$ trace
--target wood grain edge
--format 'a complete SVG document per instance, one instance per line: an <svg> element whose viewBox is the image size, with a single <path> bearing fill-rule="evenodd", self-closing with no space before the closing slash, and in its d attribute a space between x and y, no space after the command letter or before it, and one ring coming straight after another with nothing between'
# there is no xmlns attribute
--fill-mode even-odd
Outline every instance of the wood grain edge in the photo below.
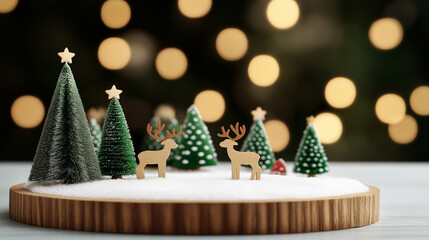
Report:
<svg viewBox="0 0 429 240"><path fill-rule="evenodd" d="M24 183L10 187L10 193L9 210L10 218L23 223L45 227L74 230L104 232L159 234L264 234L314 232L344 229L363 226L375 223L379 220L380 202L380 192L378 188L369 185L369 192L324 198L268 201L253 201L233 202L221 201L193 202L183 202L163 201L159 202L143 201L133 201L106 199L85 199L33 193L23 188Z"/></svg>

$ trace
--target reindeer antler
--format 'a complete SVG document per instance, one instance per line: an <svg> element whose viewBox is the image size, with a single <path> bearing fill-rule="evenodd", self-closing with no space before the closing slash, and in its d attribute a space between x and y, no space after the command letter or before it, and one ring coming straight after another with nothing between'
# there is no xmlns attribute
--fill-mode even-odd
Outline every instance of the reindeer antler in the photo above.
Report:
<svg viewBox="0 0 429 240"><path fill-rule="evenodd" d="M158 127L155 131L154 129L154 134L152 134L152 126L148 123L147 127L147 131L150 136L157 140L164 141L162 140L166 140L161 138L158 135L158 133L162 131L165 126L165 124L162 124L162 127L159 121L158 123Z"/></svg>
<svg viewBox="0 0 429 240"><path fill-rule="evenodd" d="M229 135L230 130L228 129L226 132L223 126L221 127L222 133L223 134L218 133L218 135L217 133L218 137L223 137L228 138L232 140L232 139Z"/></svg>
<svg viewBox="0 0 429 240"><path fill-rule="evenodd" d="M166 139L178 136L182 131L182 127L180 124L179 131L178 133L175 133L175 128L172 129L172 133L169 132L169 130L166 130L166 137L162 140L166 140Z"/></svg>
<svg viewBox="0 0 429 240"><path fill-rule="evenodd" d="M235 128L231 123L230 127L232 130L236 135L235 139L229 136L230 129L229 128L226 132L223 126L221 127L222 131L222 134L218 133L217 135L220 137L224 137L228 138L233 141L239 140L239 139L243 137L246 131L245 125L239 127L239 123L237 122L235 126ZM241 130L241 134L240 132Z"/></svg>

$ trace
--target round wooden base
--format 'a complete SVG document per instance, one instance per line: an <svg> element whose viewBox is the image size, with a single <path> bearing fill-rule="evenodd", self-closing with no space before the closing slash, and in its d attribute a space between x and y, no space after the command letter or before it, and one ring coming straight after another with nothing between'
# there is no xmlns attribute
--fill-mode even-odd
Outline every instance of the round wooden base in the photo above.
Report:
<svg viewBox="0 0 429 240"><path fill-rule="evenodd" d="M11 219L28 224L53 228L102 232L129 233L162 234L276 234L325 231L350 228L368 225L377 222L379 218L380 192L378 188L369 186L370 192L333 197L310 199L230 202L225 201L209 202L140 201L130 200L89 199L57 196L33 193L23 188L23 183L10 188L10 204L9 209Z"/></svg>

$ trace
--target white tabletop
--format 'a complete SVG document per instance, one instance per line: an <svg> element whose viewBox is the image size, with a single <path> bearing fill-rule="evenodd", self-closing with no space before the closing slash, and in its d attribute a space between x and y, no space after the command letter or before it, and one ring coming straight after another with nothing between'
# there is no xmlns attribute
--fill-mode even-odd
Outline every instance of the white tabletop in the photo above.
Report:
<svg viewBox="0 0 429 240"><path fill-rule="evenodd" d="M19 223L9 219L8 211L9 197L9 188L13 185L26 181L31 167L30 162L22 163L2 162L0 166L0 239L74 239L79 238L104 239L184 239L263 239L303 239L308 240L315 239L319 240L352 239L429 239L429 163L370 163L366 162L352 163L331 163L329 175L347 177L357 179L364 183L378 187L381 191L381 217L378 223L364 227L337 231L297 234L279 235L231 236L147 236L124 234L112 234L74 231L61 230L37 227Z"/></svg>

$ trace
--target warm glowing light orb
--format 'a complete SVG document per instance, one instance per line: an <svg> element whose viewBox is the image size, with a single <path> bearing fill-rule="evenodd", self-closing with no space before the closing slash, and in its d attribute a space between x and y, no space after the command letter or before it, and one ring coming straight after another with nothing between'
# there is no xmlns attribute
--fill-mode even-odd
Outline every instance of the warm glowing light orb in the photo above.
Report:
<svg viewBox="0 0 429 240"><path fill-rule="evenodd" d="M189 18L199 18L205 16L210 10L212 6L212 0L178 0L178 7L180 12L185 16Z"/></svg>
<svg viewBox="0 0 429 240"><path fill-rule="evenodd" d="M403 29L401 24L396 19L392 18L383 18L378 20L377 20L370 26L369 33L369 38L371 43L377 48L381 50L388 50L392 49L396 47L401 43L403 36Z"/></svg>
<svg viewBox="0 0 429 240"><path fill-rule="evenodd" d="M16 7L18 3L18 0L1 0L0 3L0 13L8 13L14 10Z"/></svg>
<svg viewBox="0 0 429 240"><path fill-rule="evenodd" d="M131 9L129 5L126 1L122 0L108 0L103 3L103 4L101 8L101 18L104 24L108 27L114 29L118 29L123 27L127 25L131 17Z"/></svg>
<svg viewBox="0 0 429 240"><path fill-rule="evenodd" d="M235 28L226 28L219 33L216 39L216 48L219 55L224 59L230 61L234 61L240 59L244 56L247 51L248 47L248 40L244 32L239 29Z"/></svg>
<svg viewBox="0 0 429 240"><path fill-rule="evenodd" d="M123 68L129 63L131 56L131 49L128 43L124 39L117 37L110 37L101 42L98 49L98 58L101 65L107 69L114 70L118 70Z"/></svg>
<svg viewBox="0 0 429 240"><path fill-rule="evenodd" d="M266 15L268 20L273 27L280 29L287 29L293 27L297 22L299 18L300 12L298 4L292 0L272 0L268 5L266 11Z"/></svg>
<svg viewBox="0 0 429 240"><path fill-rule="evenodd" d="M277 61L274 57L267 55L258 55L251 60L248 67L248 74L250 79L254 84L258 86L265 87L269 86L273 84L277 81L280 71L279 65Z"/></svg>
<svg viewBox="0 0 429 240"><path fill-rule="evenodd" d="M160 51L156 57L155 65L158 72L162 77L168 80L174 80L179 78L183 76L187 69L188 63L186 56L180 49L174 48L167 48Z"/></svg>
<svg viewBox="0 0 429 240"><path fill-rule="evenodd" d="M325 88L325 98L329 105L336 108L345 108L350 106L354 102L356 95L356 88L354 84L350 79L343 77L337 77L330 80L327 84Z"/></svg>
<svg viewBox="0 0 429 240"><path fill-rule="evenodd" d="M420 86L413 90L413 91L410 96L410 105L413 111L417 114L423 116L428 116L429 114L429 86Z"/></svg>
<svg viewBox="0 0 429 240"><path fill-rule="evenodd" d="M11 107L11 116L16 125L23 128L33 128L37 126L41 123L44 118L45 111L45 107L40 99L34 96L28 95L23 95L25 96L18 97L13 103Z"/></svg>
<svg viewBox="0 0 429 240"><path fill-rule="evenodd" d="M317 115L314 120L313 123L317 133L320 139L323 144L331 144L337 142L340 138L342 134L343 130L343 127L341 119L336 115L332 113L326 112Z"/></svg>
<svg viewBox="0 0 429 240"><path fill-rule="evenodd" d="M376 115L381 122L388 124L394 124L400 122L404 117L406 113L406 106L405 102L402 97L396 94L391 93L385 94L378 98L376 103L375 108Z"/></svg>
<svg viewBox="0 0 429 240"><path fill-rule="evenodd" d="M279 152L283 150L287 147L288 144L290 139L290 135L289 130L287 126L283 121L277 120L269 120L264 123L264 125L271 147L274 152Z"/></svg>
<svg viewBox="0 0 429 240"><path fill-rule="evenodd" d="M416 138L418 131L418 126L416 121L413 116L407 115L401 120L401 121L395 124L390 124L388 127L388 132L391 139L395 142L399 144L408 144L412 142Z"/></svg>
<svg viewBox="0 0 429 240"><path fill-rule="evenodd" d="M219 92L212 90L205 90L199 93L198 93L196 97L195 98L194 103L201 115L203 120L206 122L214 122L219 120L223 115L225 111L225 101L223 97Z"/></svg>

